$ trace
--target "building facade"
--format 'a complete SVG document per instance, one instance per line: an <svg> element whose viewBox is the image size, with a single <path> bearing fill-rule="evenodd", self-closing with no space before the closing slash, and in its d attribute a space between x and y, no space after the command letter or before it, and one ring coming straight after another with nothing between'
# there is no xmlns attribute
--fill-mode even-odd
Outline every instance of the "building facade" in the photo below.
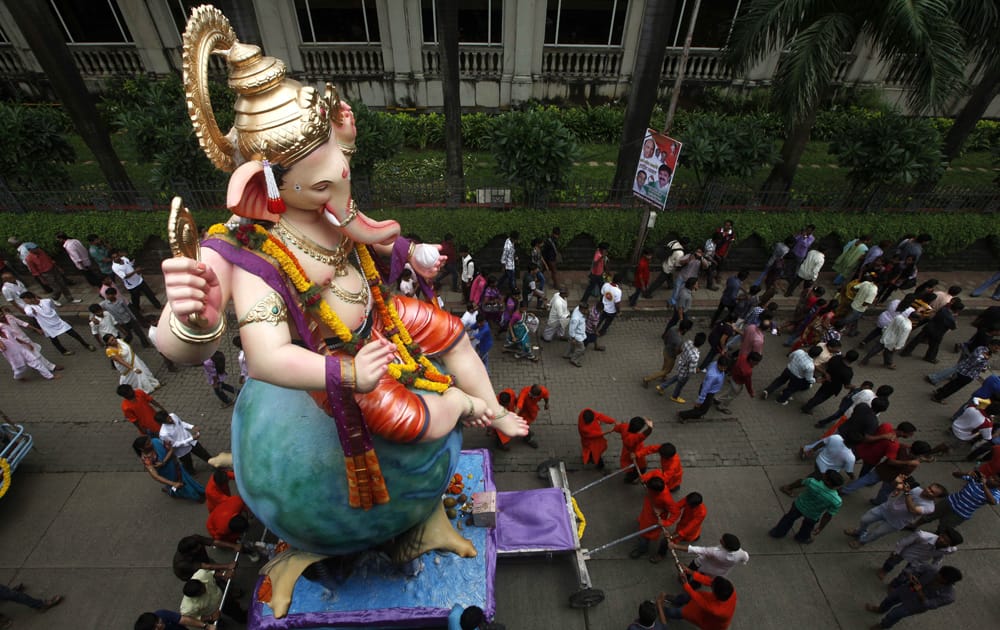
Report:
<svg viewBox="0 0 1000 630"><path fill-rule="evenodd" d="M626 97L631 80L646 0L461 0L459 18L461 98L465 108L504 109L532 99L549 102L601 103ZM214 0L230 19L241 40L262 45L266 53L285 60L293 76L312 83L335 82L347 97L379 108L423 110L441 108L442 94L434 0ZM51 11L86 82L96 92L111 77L138 74L161 75L179 71L181 64L181 38L187 13L204 0L48 0ZM714 0L703 3L696 21L685 76L686 83L742 88L768 84L777 62L777 53L740 77L722 66L720 51L728 39L734 19L752 0ZM44 74L4 5L0 3L0 80L8 95L44 96ZM852 51L846 51L836 79L844 86L865 85L880 88L887 99L903 106L906 94L899 81L889 73L870 46L860 41ZM668 90L681 67L681 50L694 0L677 0L667 53L661 72L661 90ZM1000 116L1000 102L997 98L986 116Z"/></svg>

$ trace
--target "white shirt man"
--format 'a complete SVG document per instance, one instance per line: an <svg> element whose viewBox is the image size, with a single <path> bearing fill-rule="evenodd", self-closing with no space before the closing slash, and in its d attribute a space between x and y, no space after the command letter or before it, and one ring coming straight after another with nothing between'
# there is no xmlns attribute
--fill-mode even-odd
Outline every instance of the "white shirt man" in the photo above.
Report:
<svg viewBox="0 0 1000 630"><path fill-rule="evenodd" d="M475 325L478 314L478 309L473 305L470 309L467 305L467 310L460 318L464 328L467 331L471 330Z"/></svg>
<svg viewBox="0 0 1000 630"><path fill-rule="evenodd" d="M705 575L715 577L725 577L735 566L747 564L749 560L749 554L741 548L739 539L731 534L724 534L718 546L708 547L689 545L670 545L676 549L697 555L694 562L698 571Z"/></svg>
<svg viewBox="0 0 1000 630"><path fill-rule="evenodd" d="M4 279L1 291L3 296L7 302L15 305L23 311L25 308L25 303L19 296L28 290L25 285L11 274Z"/></svg>
<svg viewBox="0 0 1000 630"><path fill-rule="evenodd" d="M165 422L161 424L159 438L168 446L172 446L175 454L179 459L190 453L197 442L196 438L191 431L195 426L184 421L174 413L169 413L170 423Z"/></svg>
<svg viewBox="0 0 1000 630"><path fill-rule="evenodd" d="M603 311L607 314L611 315L618 313L618 306L622 297L622 292L616 283L605 282L601 289Z"/></svg>
<svg viewBox="0 0 1000 630"><path fill-rule="evenodd" d="M462 259L461 263L462 265L462 269L460 278L463 285L470 285L475 276L475 264L471 254L466 254Z"/></svg>
<svg viewBox="0 0 1000 630"><path fill-rule="evenodd" d="M136 272L134 264L131 260L123 256L112 262L112 269L115 274L122 279L125 287L128 290L134 289L143 283L143 278L140 273Z"/></svg>
<svg viewBox="0 0 1000 630"><path fill-rule="evenodd" d="M550 341L557 335L563 339L566 335L570 317L565 290L555 292L549 302L550 310L546 326L542 334L543 340Z"/></svg>
<svg viewBox="0 0 1000 630"><path fill-rule="evenodd" d="M54 338L71 330L71 326L59 316L54 306L53 300L46 298L38 300L38 304L25 304L25 313L29 316L34 318L47 337Z"/></svg>
<svg viewBox="0 0 1000 630"><path fill-rule="evenodd" d="M501 263L505 270L513 272L515 269L515 246L511 238L508 237L504 244L501 257Z"/></svg>
<svg viewBox="0 0 1000 630"><path fill-rule="evenodd" d="M815 249L810 249L802 263L798 269L797 274L801 279L815 282L825 261L825 257L823 253Z"/></svg>

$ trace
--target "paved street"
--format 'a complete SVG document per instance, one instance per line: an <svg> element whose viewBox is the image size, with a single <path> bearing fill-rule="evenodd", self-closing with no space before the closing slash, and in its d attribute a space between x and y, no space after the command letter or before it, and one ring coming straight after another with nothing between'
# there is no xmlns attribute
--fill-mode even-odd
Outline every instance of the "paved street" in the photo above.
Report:
<svg viewBox="0 0 1000 630"><path fill-rule="evenodd" d="M593 470L580 470L576 417L588 405L625 421L633 415L650 416L656 423L650 442L670 441L677 445L687 471L682 492L701 491L709 511L701 543L712 545L724 531L738 535L751 555L750 565L732 572L739 600L734 628L868 628L878 618L864 611L865 602L878 602L883 591L874 573L895 540L890 536L855 552L840 531L855 526L871 492L855 494L811 547L765 535L789 503L777 487L811 470L795 456L799 445L816 439L815 418L798 412L802 398L784 407L770 401L736 399L733 416L714 415L680 426L675 415L682 407L640 385L641 376L659 367L663 313L659 299L617 318L606 337L607 353L588 352L580 369L561 358L563 343L542 344L538 363L520 362L496 349L490 365L496 389L542 383L552 391L551 411L542 411L535 428L541 447L537 451L515 441L510 452L495 454L496 480L501 491L539 487L535 467L547 458L563 459L571 471L571 485L576 488L599 477ZM177 607L181 586L169 569L174 546L180 536L204 531L204 506L165 498L142 469L130 448L135 429L120 420L116 373L101 355L88 353L69 341L77 355L65 358L65 378L57 382L0 380L0 408L34 435L37 447L15 474L9 494L0 501L0 581L27 584L32 594L66 594L66 603L42 615L5 602L0 611L16 620L14 628L129 628L141 610ZM606 602L585 612L568 608L566 599L576 588L569 558L502 561L497 575L498 619L512 629L569 628L598 630L624 628L634 618L638 603L662 590L677 592L671 564L628 559L628 543L598 554L589 564L595 586L606 592ZM902 628L984 628L1000 617L1000 603L995 596L1000 558L1000 511L987 507L961 529L967 540L952 562L964 572L955 606L903 621ZM855 368L856 382L866 378L896 387L891 409L882 417L894 423L908 419L920 428L916 437L937 444L961 393L942 406L929 401L930 386L921 379L931 366L914 357L896 359L900 369L891 372L875 365ZM154 351L140 351L164 385L154 397L203 430L202 442L212 451L229 448L228 410L221 410L199 367L168 373ZM635 530L643 490L613 480L579 497L588 525L583 544L591 548ZM781 337L770 337L754 383L760 389L785 367ZM965 467L959 451L921 468L920 479L940 481L954 491L960 487L949 473ZM719 293L702 292L696 305L697 330L703 330ZM953 360L949 342L969 337L967 324L944 344L942 364ZM466 432L466 447L489 447L485 434ZM693 403L698 385L691 381L683 394ZM967 301L977 310L994 303L981 299ZM227 345L232 374L237 372L234 349ZM828 400L816 414L830 414L836 403ZM872 328L873 315L861 323L863 333ZM937 274L947 287L956 274ZM247 569L239 581L249 585L253 574ZM961 283L974 287L979 273Z"/></svg>

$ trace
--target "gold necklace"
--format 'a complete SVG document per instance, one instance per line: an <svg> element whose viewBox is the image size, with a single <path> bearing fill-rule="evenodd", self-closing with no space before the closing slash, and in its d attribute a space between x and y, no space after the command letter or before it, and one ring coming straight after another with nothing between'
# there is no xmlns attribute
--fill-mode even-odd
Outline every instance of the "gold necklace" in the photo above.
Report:
<svg viewBox="0 0 1000 630"><path fill-rule="evenodd" d="M347 258L350 248L344 246L350 241L345 233L342 238L341 243L334 249L325 248L300 232L290 223L280 220L272 228L283 242L293 245L308 256L328 266L333 266L336 276L345 276L347 272Z"/></svg>
<svg viewBox="0 0 1000 630"><path fill-rule="evenodd" d="M325 284L337 298L346 303L367 305L370 297L370 292L367 279L362 275L362 281L360 290L356 292L352 292L345 289L336 284L332 276Z"/></svg>

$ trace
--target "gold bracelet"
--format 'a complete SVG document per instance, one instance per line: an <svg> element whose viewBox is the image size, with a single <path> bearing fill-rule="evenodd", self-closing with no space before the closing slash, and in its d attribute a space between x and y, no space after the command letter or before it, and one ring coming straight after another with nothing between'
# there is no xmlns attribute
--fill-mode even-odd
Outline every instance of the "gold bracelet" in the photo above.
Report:
<svg viewBox="0 0 1000 630"><path fill-rule="evenodd" d="M410 245L409 246L406 261L411 261L415 250L416 245L416 241L411 241Z"/></svg>
<svg viewBox="0 0 1000 630"><path fill-rule="evenodd" d="M341 386L345 388L356 389L356 372L354 358L352 357L349 363L344 360L340 360L341 380Z"/></svg>
<svg viewBox="0 0 1000 630"><path fill-rule="evenodd" d="M469 408L467 412L460 417L465 418L469 418L473 417L475 412L475 408L474 404L472 400L465 392L461 392L465 398L469 406Z"/></svg>
<svg viewBox="0 0 1000 630"><path fill-rule="evenodd" d="M213 342L217 340L224 334L226 326L225 316L221 312L219 315L219 321L213 330L205 331L197 330L185 325L179 321L172 311L169 317L169 327L172 333L180 340L191 344L205 344Z"/></svg>
<svg viewBox="0 0 1000 630"><path fill-rule="evenodd" d="M499 414L494 416L493 421L495 421L501 419L507 415L510 411L506 409L502 409L502 410Z"/></svg>

